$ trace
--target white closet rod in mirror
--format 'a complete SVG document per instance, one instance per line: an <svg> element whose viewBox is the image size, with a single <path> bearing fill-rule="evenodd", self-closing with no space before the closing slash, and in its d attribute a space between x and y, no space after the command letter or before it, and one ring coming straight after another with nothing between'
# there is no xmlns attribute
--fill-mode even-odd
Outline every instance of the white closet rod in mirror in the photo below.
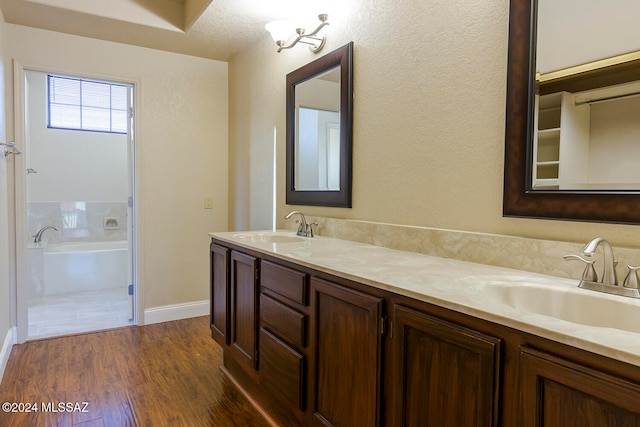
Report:
<svg viewBox="0 0 640 427"><path fill-rule="evenodd" d="M635 97L640 95L640 92L635 92L633 93L627 94L607 97L603 98L600 98L592 100L578 102L574 102L576 106L581 106L581 105L598 103L611 101L621 99Z"/></svg>

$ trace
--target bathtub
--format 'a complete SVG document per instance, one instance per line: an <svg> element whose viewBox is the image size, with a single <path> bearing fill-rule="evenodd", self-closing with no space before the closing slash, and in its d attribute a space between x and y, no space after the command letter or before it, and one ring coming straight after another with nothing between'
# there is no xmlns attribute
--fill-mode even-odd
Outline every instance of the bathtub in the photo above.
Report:
<svg viewBox="0 0 640 427"><path fill-rule="evenodd" d="M128 241L105 241L103 242L82 242L50 243L46 245L43 255L43 290L45 295L124 287L128 286Z"/></svg>

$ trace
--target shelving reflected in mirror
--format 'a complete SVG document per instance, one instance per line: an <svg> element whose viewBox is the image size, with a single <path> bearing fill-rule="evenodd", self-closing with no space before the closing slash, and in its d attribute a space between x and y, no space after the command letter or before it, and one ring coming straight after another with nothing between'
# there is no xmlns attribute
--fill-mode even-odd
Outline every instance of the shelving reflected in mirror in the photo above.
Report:
<svg viewBox="0 0 640 427"><path fill-rule="evenodd" d="M537 0L535 51L536 88L533 142L532 190L640 190L640 170L636 159L640 159L640 119L640 73L628 72L634 69L640 72L640 29L633 18L640 12L640 3L632 4L625 0L612 0L612 4L605 4L597 0L582 0L579 5L573 0Z"/></svg>
<svg viewBox="0 0 640 427"><path fill-rule="evenodd" d="M505 166L503 212L505 216L514 216L627 223L640 223L640 132L640 31L640 27L633 22L633 17L640 13L640 5L622 0L613 0L605 4L597 0L511 0L507 84L507 111L505 135Z"/></svg>

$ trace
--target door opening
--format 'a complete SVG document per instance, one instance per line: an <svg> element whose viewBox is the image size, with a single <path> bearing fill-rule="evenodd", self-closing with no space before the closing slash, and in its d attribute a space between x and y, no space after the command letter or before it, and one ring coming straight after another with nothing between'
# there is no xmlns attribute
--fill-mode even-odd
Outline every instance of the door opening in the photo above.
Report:
<svg viewBox="0 0 640 427"><path fill-rule="evenodd" d="M23 247L22 256L17 255L17 271L18 341L99 330L135 324L137 320L135 309L135 212L134 85L130 84L24 69L23 118L23 159L16 167L16 240L17 254Z"/></svg>

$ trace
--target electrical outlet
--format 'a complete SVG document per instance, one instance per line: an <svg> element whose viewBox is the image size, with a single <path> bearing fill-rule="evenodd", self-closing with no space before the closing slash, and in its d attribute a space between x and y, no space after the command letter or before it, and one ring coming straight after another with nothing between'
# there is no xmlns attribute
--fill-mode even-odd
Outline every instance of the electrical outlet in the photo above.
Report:
<svg viewBox="0 0 640 427"><path fill-rule="evenodd" d="M204 209L212 209L213 207L213 197L211 196L205 196L204 199Z"/></svg>

